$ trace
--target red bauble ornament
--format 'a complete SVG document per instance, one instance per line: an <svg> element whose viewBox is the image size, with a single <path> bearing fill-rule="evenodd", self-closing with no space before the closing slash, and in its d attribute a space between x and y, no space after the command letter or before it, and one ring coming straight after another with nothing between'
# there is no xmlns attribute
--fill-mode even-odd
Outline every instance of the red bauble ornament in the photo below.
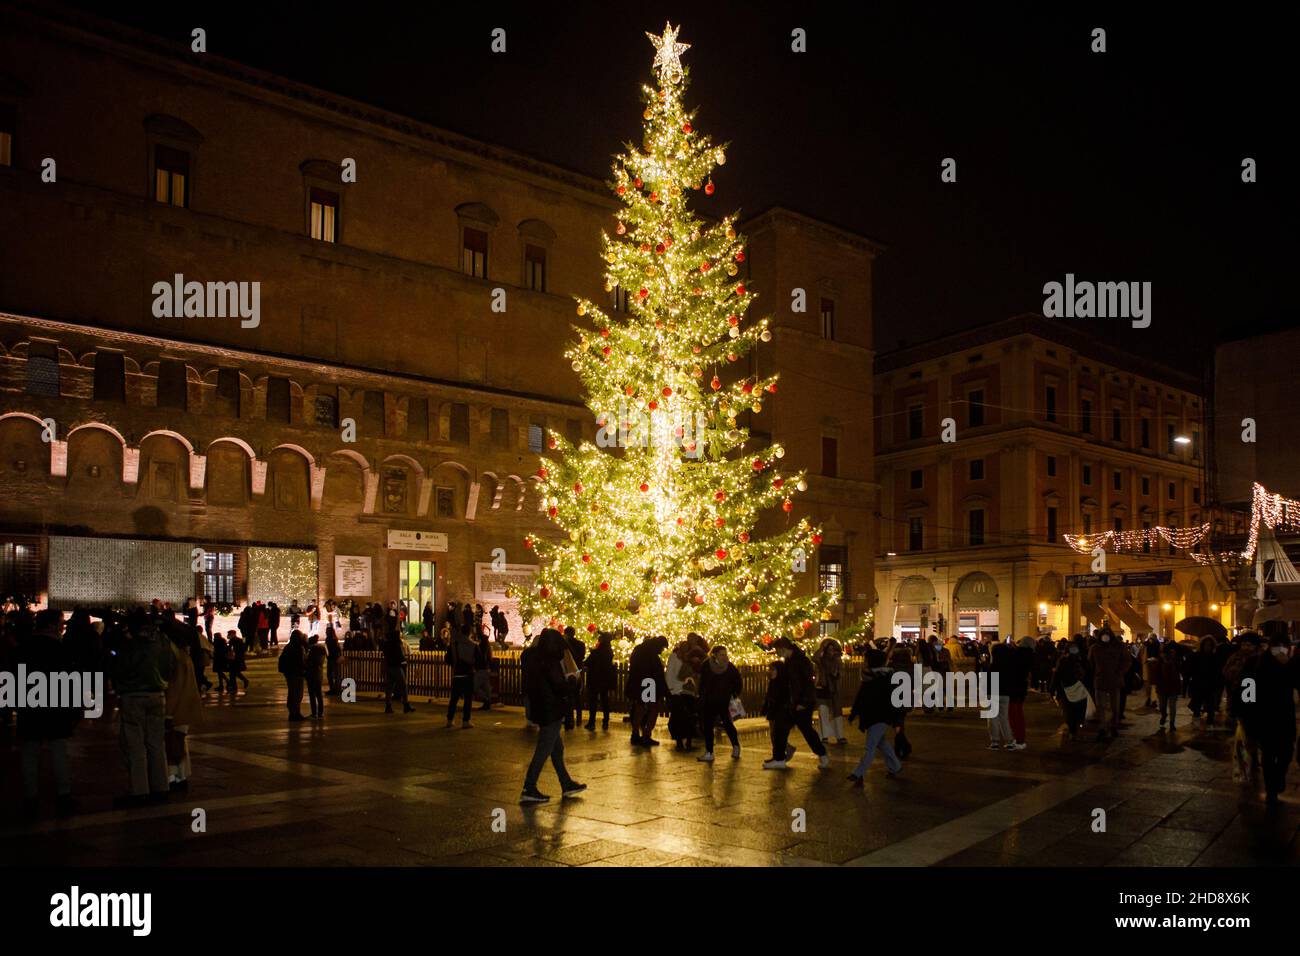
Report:
<svg viewBox="0 0 1300 956"><path fill-rule="evenodd" d="M630 397L635 394L635 389L631 386L626 386L624 390L626 395Z"/></svg>
<svg viewBox="0 0 1300 956"><path fill-rule="evenodd" d="M599 587L602 592L607 592L610 587L609 582L605 581L602 581Z"/></svg>
<svg viewBox="0 0 1300 956"><path fill-rule="evenodd" d="M707 195L713 195L715 191L715 187L710 178L706 183L704 190Z"/></svg>
<svg viewBox="0 0 1300 956"><path fill-rule="evenodd" d="M681 516L676 519L676 523L679 527L680 526L684 524L684 520Z"/></svg>
<svg viewBox="0 0 1300 956"><path fill-rule="evenodd" d="M640 252L650 252L650 247L649 243L642 243L640 247Z"/></svg>
<svg viewBox="0 0 1300 956"><path fill-rule="evenodd" d="M589 633L595 633L596 629L597 629L595 623L590 623L586 626Z"/></svg>
<svg viewBox="0 0 1300 956"><path fill-rule="evenodd" d="M612 350L610 346L603 346L601 350L603 356L607 357L611 354Z"/></svg>
<svg viewBox="0 0 1300 956"><path fill-rule="evenodd" d="M617 550L623 550L626 544L621 540L617 541L615 546Z"/></svg>
<svg viewBox="0 0 1300 956"><path fill-rule="evenodd" d="M736 294L743 297L746 293L746 287L742 284L738 284L736 287Z"/></svg>
<svg viewBox="0 0 1300 956"><path fill-rule="evenodd" d="M783 485L783 478L778 477L773 480L773 487L780 489Z"/></svg>
<svg viewBox="0 0 1300 956"><path fill-rule="evenodd" d="M544 586L540 588L540 594L541 598L545 599L550 596L550 590Z"/></svg>
<svg viewBox="0 0 1300 956"><path fill-rule="evenodd" d="M768 393L776 393L777 387L775 383L771 383L765 387Z"/></svg>
<svg viewBox="0 0 1300 956"><path fill-rule="evenodd" d="M708 271L710 267L710 264L707 260L701 263L700 270L703 273Z"/></svg>
<svg viewBox="0 0 1300 956"><path fill-rule="evenodd" d="M757 613L761 610L760 606L758 602L755 602L750 605L750 609L752 613Z"/></svg>
<svg viewBox="0 0 1300 956"><path fill-rule="evenodd" d="M733 362L737 361L738 357L735 353L728 353L727 358L728 362Z"/></svg>
<svg viewBox="0 0 1300 956"><path fill-rule="evenodd" d="M600 337L604 338L608 338L610 334L610 330L606 327L601 329L599 333Z"/></svg>
<svg viewBox="0 0 1300 956"><path fill-rule="evenodd" d="M581 495L583 492L583 486L580 482L576 482L573 487L575 494Z"/></svg>
<svg viewBox="0 0 1300 956"><path fill-rule="evenodd" d="M655 399L648 402L648 410L653 411L658 408L658 403Z"/></svg>
<svg viewBox="0 0 1300 956"><path fill-rule="evenodd" d="M523 542L525 548L531 550L533 547L533 542L530 536L525 538Z"/></svg>
<svg viewBox="0 0 1300 956"><path fill-rule="evenodd" d="M724 549L719 548L715 553L715 555L719 561L725 560L727 556L728 552Z"/></svg>
<svg viewBox="0 0 1300 956"><path fill-rule="evenodd" d="M623 195L625 192L625 187L620 184L616 189L617 195Z"/></svg>
<svg viewBox="0 0 1300 956"><path fill-rule="evenodd" d="M548 436L548 442L547 440L548 448L554 450L557 446L557 440L552 436Z"/></svg>
<svg viewBox="0 0 1300 956"><path fill-rule="evenodd" d="M765 634L762 638L762 643L766 646L771 645L773 641L773 638L771 634Z"/></svg>
<svg viewBox="0 0 1300 956"><path fill-rule="evenodd" d="M733 327L738 326L740 320L737 315L732 315L728 317L728 324Z"/></svg>
<svg viewBox="0 0 1300 956"><path fill-rule="evenodd" d="M548 475L546 467L539 467L537 474L540 479L546 479Z"/></svg>
<svg viewBox="0 0 1300 956"><path fill-rule="evenodd" d="M591 559L590 554L585 553L581 556L581 560L585 563L590 563Z"/></svg>
<svg viewBox="0 0 1300 956"><path fill-rule="evenodd" d="M822 544L823 536L820 534L814 534L811 539L814 545L818 545Z"/></svg>
<svg viewBox="0 0 1300 956"><path fill-rule="evenodd" d="M715 521L715 525L719 528L725 527L725 519L722 517L718 517Z"/></svg>
<svg viewBox="0 0 1300 956"><path fill-rule="evenodd" d="M725 500L726 496L725 490L720 490L715 493L715 499L719 501Z"/></svg>
<svg viewBox="0 0 1300 956"><path fill-rule="evenodd" d="M672 395L672 391L671 387L665 386L662 390L662 395L665 397L669 397Z"/></svg>
<svg viewBox="0 0 1300 956"><path fill-rule="evenodd" d="M643 182L641 178L637 177L634 181L635 186L639 189L643 187Z"/></svg>
<svg viewBox="0 0 1300 956"><path fill-rule="evenodd" d="M648 289L644 288L640 288L638 292L638 296L644 300L649 295Z"/></svg>
<svg viewBox="0 0 1300 956"><path fill-rule="evenodd" d="M721 383L720 379L716 376L714 376L710 383L713 390L717 390L721 388Z"/></svg>
<svg viewBox="0 0 1300 956"><path fill-rule="evenodd" d="M644 493L649 491L649 487L648 483L643 482L639 487L640 491Z"/></svg>
<svg viewBox="0 0 1300 956"><path fill-rule="evenodd" d="M760 471L765 467L765 462L761 459L755 459L753 462L753 467L755 471Z"/></svg>
<svg viewBox="0 0 1300 956"><path fill-rule="evenodd" d="M659 243L656 247L656 252L662 255L665 251L665 246L663 243Z"/></svg>
<svg viewBox="0 0 1300 956"><path fill-rule="evenodd" d="M616 232L619 236L625 234L626 230L625 224L619 221L616 227Z"/></svg>
<svg viewBox="0 0 1300 956"><path fill-rule="evenodd" d="M682 125L682 130L685 134L689 134L692 132L692 128L691 123L687 122Z"/></svg>
<svg viewBox="0 0 1300 956"><path fill-rule="evenodd" d="M696 594L695 598L695 602L697 605L701 605L704 603L704 599L703 595Z"/></svg>
<svg viewBox="0 0 1300 956"><path fill-rule="evenodd" d="M652 191L648 197L651 202L658 202L658 195L656 191Z"/></svg>
<svg viewBox="0 0 1300 956"><path fill-rule="evenodd" d="M750 539L750 534L747 532L741 532L738 536L738 540L743 543L748 543Z"/></svg>
<svg viewBox="0 0 1300 956"><path fill-rule="evenodd" d="M742 387L742 391L746 394L751 394L753 390L753 383L746 382Z"/></svg>
<svg viewBox="0 0 1300 956"><path fill-rule="evenodd" d="M557 507L552 506L548 508L548 516L552 518L556 517L558 513Z"/></svg>
<svg viewBox="0 0 1300 956"><path fill-rule="evenodd" d="M784 511L788 513L793 510L793 502L787 499L783 503L782 507Z"/></svg>
<svg viewBox="0 0 1300 956"><path fill-rule="evenodd" d="M742 251L738 251L734 257L736 262L743 262L745 259L745 255Z"/></svg>

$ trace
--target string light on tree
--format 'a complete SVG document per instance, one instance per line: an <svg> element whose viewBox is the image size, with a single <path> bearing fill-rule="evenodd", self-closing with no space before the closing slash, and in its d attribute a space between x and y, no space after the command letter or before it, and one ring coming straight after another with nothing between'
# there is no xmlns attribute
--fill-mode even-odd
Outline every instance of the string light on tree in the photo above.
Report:
<svg viewBox="0 0 1300 956"><path fill-rule="evenodd" d="M712 202L726 189L711 176L726 154L701 131L681 99L689 77L679 58L690 46L677 41L678 30L668 23L662 36L651 35L657 86L645 86L642 145L616 156L610 187L622 203L601 246L606 288L631 289L626 308L607 314L596 302L577 300L576 342L564 356L583 382L584 400L602 428L597 441L576 445L554 432L547 444L553 451L537 471L543 508L561 533L553 539L529 538L541 568L532 588L517 591L524 619L573 626L580 635L608 631L621 658L644 637L662 635L674 643L693 631L729 647L735 660L756 660L777 636L789 635L812 645L819 637L815 622L826 619L838 596L821 590L800 594L796 557L814 553L821 530L792 517L792 495L807 488L803 473L781 471L782 447L757 445L740 415L776 400L775 376L738 376L728 367L770 336L769 319L746 317L755 294L735 276L745 257L745 241L735 228L736 216L710 209L708 222L693 213L690 201Z"/></svg>

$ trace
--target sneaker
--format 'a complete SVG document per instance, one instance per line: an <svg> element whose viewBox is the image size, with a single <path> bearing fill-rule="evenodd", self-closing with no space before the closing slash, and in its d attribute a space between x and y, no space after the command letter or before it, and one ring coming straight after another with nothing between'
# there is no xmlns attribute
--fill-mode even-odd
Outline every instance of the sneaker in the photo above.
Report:
<svg viewBox="0 0 1300 956"><path fill-rule="evenodd" d="M892 770L886 769L886 777L891 778L896 777L902 774L903 768L901 765L898 770Z"/></svg>
<svg viewBox="0 0 1300 956"><path fill-rule="evenodd" d="M737 745L732 747L732 759L739 759L741 754L740 747Z"/></svg>
<svg viewBox="0 0 1300 956"><path fill-rule="evenodd" d="M587 785L582 783L571 782L569 786L562 791L562 796L565 798L573 797L581 793L587 789Z"/></svg>
<svg viewBox="0 0 1300 956"><path fill-rule="evenodd" d="M1014 742L1006 746L1006 750L1019 751L1027 749L1027 744L1018 742Z"/></svg>
<svg viewBox="0 0 1300 956"><path fill-rule="evenodd" d="M645 746L660 746L660 741L648 736L643 737L641 743Z"/></svg>
<svg viewBox="0 0 1300 956"><path fill-rule="evenodd" d="M997 750L1001 749L1001 745L996 742L990 742L988 749L993 750Z"/></svg>
<svg viewBox="0 0 1300 956"><path fill-rule="evenodd" d="M715 758L714 754L711 752L707 752L697 757L697 761L702 762L710 763L714 762Z"/></svg>
<svg viewBox="0 0 1300 956"><path fill-rule="evenodd" d="M795 753L797 748L793 745L788 744L785 753L784 761L787 762L791 759Z"/></svg>
<svg viewBox="0 0 1300 956"><path fill-rule="evenodd" d="M831 760L829 754L824 754L819 757L819 769L828 769L831 765Z"/></svg>
<svg viewBox="0 0 1300 956"><path fill-rule="evenodd" d="M864 784L864 778L854 773L848 774L846 779L855 787L862 787Z"/></svg>
<svg viewBox="0 0 1300 956"><path fill-rule="evenodd" d="M783 760L770 759L763 762L762 766L764 770L779 769L787 769L787 762Z"/></svg>
<svg viewBox="0 0 1300 956"><path fill-rule="evenodd" d="M550 797L541 793L535 790L525 790L521 795L519 803L523 804L535 804L548 802Z"/></svg>

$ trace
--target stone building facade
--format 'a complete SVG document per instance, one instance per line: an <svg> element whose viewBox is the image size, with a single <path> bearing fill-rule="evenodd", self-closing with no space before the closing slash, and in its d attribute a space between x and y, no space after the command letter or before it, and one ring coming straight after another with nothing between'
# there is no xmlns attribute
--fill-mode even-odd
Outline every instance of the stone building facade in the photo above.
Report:
<svg viewBox="0 0 1300 956"><path fill-rule="evenodd" d="M574 295L620 301L603 290L599 242L617 207L604 184L524 155L466 138L363 104L81 15L0 7L0 113L6 125L7 162L0 167L0 423L0 586L71 603L70 569L50 564L80 540L86 566L120 561L124 540L156 557L163 545L189 544L200 553L195 589L230 586L234 600L293 594L302 602L339 595L335 558L347 559L351 596L377 600L498 600L507 578L530 574L524 536L550 533L531 483L547 429L594 440L596 428L563 352L574 335ZM782 374L780 395L751 426L786 445L789 465L809 470L809 488L790 520L807 516L826 525L825 556L810 556L806 587L846 587L839 621L867 611L875 549L871 433L871 264L880 247L860 236L775 208L747 223L749 276L773 316L774 338L752 360ZM159 307L161 287L202 283L231 308L215 319ZM256 282L257 316L234 314L240 292L251 305ZM300 584L314 557L315 588ZM793 308L796 286L812 305Z"/></svg>
<svg viewBox="0 0 1300 956"><path fill-rule="evenodd" d="M880 555L876 573L879 632L910 636L933 631L941 616L948 632L1025 636L1049 628L1059 637L1107 621L1131 634L1152 631L1173 636L1173 625L1185 615L1204 614L1231 622L1232 602L1211 571L1161 541L1145 551L1106 554L1106 573L1116 575L1170 571L1167 586L1114 577L1106 587L1067 587L1068 576L1092 573L1094 558L1069 546L1062 536L1201 524L1207 514L1204 392L1197 380L1125 354L1076 329L1028 314L878 357L876 364L876 468L881 491Z"/></svg>

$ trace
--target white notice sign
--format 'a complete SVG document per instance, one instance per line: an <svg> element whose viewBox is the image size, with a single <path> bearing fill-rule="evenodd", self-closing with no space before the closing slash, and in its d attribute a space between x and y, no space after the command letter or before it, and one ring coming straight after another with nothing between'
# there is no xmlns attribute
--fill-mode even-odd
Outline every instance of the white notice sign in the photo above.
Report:
<svg viewBox="0 0 1300 956"><path fill-rule="evenodd" d="M448 552L448 536L444 533L424 531L404 530L388 530L387 547L390 549L435 552Z"/></svg>
<svg viewBox="0 0 1300 956"><path fill-rule="evenodd" d="M372 559L368 556L357 556L335 555L335 584L334 597L366 597L372 595Z"/></svg>

